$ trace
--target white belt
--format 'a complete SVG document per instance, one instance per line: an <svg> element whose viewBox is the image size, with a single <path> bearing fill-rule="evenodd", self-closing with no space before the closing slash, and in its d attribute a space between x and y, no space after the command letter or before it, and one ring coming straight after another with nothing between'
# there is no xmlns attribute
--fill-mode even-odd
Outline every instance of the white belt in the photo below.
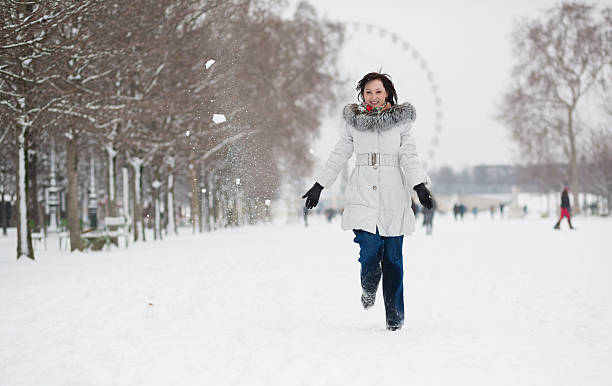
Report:
<svg viewBox="0 0 612 386"><path fill-rule="evenodd" d="M360 153L356 155L356 166L388 166L397 167L400 165L399 160L399 155L397 154L366 153Z"/></svg>

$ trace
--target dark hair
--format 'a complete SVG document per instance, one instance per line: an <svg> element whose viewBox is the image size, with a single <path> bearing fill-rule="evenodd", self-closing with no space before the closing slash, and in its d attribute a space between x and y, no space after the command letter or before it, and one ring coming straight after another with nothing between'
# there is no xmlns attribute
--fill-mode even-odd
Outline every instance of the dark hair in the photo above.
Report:
<svg viewBox="0 0 612 386"><path fill-rule="evenodd" d="M372 72L365 75L358 83L356 89L359 93L358 94L358 100L364 101L363 95L366 84L371 81L376 79L381 80L386 91L388 95L387 96L386 101L393 105L397 104L397 94L393 84L389 75L381 73L376 72Z"/></svg>

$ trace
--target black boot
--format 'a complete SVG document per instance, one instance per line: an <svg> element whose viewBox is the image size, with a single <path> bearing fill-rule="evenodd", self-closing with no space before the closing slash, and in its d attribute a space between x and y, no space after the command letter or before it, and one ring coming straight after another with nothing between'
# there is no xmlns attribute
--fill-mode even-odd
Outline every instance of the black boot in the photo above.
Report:
<svg viewBox="0 0 612 386"><path fill-rule="evenodd" d="M376 268L369 272L365 273L362 268L360 275L362 291L361 300L363 308L367 310L373 306L375 302L377 290L382 276L382 269L379 264ZM382 249L378 254L379 261L382 260Z"/></svg>
<svg viewBox="0 0 612 386"><path fill-rule="evenodd" d="M568 217L568 223L571 230L575 229L574 228L572 225L571 221Z"/></svg>
<svg viewBox="0 0 612 386"><path fill-rule="evenodd" d="M554 227L554 229L559 230L560 228L560 221L558 221Z"/></svg>
<svg viewBox="0 0 612 386"><path fill-rule="evenodd" d="M369 309L374 306L376 295L376 293L370 293L363 290L361 297L361 302L364 309Z"/></svg>

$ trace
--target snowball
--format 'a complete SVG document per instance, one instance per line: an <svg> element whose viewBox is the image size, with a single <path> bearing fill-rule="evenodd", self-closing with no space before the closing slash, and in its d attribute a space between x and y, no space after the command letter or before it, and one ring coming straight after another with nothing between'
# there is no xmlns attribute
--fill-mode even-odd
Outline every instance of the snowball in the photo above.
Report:
<svg viewBox="0 0 612 386"><path fill-rule="evenodd" d="M213 117L213 122L215 122L217 124L221 123L226 121L226 119L225 115L221 114L214 114Z"/></svg>

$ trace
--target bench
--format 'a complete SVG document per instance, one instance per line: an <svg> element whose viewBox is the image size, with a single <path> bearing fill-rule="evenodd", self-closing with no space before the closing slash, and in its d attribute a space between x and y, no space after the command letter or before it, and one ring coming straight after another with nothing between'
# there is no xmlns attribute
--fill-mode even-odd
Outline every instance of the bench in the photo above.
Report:
<svg viewBox="0 0 612 386"><path fill-rule="evenodd" d="M34 249L36 246L36 242L41 241L42 241L44 245L44 249L47 250L47 245L46 236L44 232L42 231L40 232L32 232L31 235L32 240Z"/></svg>
<svg viewBox="0 0 612 386"><path fill-rule="evenodd" d="M116 238L118 239L117 244L119 245L121 237L125 240L125 247L128 247L131 235L129 231L129 225L124 217L105 217L103 221L103 227L99 230L93 229L84 230L81 234L81 238L86 239L96 239L101 237ZM59 232L59 246L61 251L64 240L66 241L66 247L67 249L70 241L70 231ZM107 243L107 249L110 249L110 243Z"/></svg>
<svg viewBox="0 0 612 386"><path fill-rule="evenodd" d="M103 234L111 238L117 237L119 246L119 239L124 237L125 243L125 247L127 248L129 244L129 240L131 235L128 229L129 228L125 217L119 216L121 217L105 217L103 221L104 221L104 225Z"/></svg>
<svg viewBox="0 0 612 386"><path fill-rule="evenodd" d="M62 231L58 233L59 247L60 251L65 241L66 250L70 250L70 231ZM100 237L102 234L93 228L89 229L81 231L81 239L94 239Z"/></svg>

